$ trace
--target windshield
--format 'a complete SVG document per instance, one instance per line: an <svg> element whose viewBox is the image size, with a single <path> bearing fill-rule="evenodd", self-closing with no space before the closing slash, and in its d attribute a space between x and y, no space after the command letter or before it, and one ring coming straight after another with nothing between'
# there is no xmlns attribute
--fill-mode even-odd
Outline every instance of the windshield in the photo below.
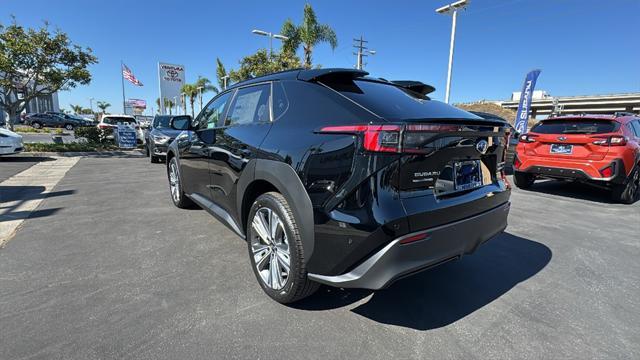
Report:
<svg viewBox="0 0 640 360"><path fill-rule="evenodd" d="M330 83L326 85L378 115L388 120L398 120L445 119L481 119L470 113L441 102L432 100L426 96L401 87L375 81L361 80L349 80Z"/></svg>
<svg viewBox="0 0 640 360"><path fill-rule="evenodd" d="M126 123L131 124L135 124L135 119L134 119L127 117L105 117L102 121L106 124L115 125L119 123L125 124Z"/></svg>
<svg viewBox="0 0 640 360"><path fill-rule="evenodd" d="M530 130L533 132L543 134L593 134L608 133L616 131L619 127L619 123L605 120L589 119L569 119L567 120L547 120L537 124Z"/></svg>

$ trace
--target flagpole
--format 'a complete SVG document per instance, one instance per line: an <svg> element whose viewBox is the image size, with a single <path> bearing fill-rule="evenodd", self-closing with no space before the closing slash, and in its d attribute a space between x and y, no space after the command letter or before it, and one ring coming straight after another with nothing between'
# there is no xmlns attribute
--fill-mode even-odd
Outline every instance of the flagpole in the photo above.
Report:
<svg viewBox="0 0 640 360"><path fill-rule="evenodd" d="M121 68L120 72L122 83L122 89L123 107L123 114L126 114L126 107L125 92L125 88L123 70L123 62L121 59Z"/></svg>

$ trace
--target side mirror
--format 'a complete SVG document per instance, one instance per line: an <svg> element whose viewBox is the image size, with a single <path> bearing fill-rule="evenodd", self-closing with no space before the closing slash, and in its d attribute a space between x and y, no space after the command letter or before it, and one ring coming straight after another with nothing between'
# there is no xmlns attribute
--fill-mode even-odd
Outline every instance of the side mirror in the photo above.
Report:
<svg viewBox="0 0 640 360"><path fill-rule="evenodd" d="M191 124L191 118L182 116L180 117L175 117L171 119L170 123L170 127L175 130L190 130Z"/></svg>

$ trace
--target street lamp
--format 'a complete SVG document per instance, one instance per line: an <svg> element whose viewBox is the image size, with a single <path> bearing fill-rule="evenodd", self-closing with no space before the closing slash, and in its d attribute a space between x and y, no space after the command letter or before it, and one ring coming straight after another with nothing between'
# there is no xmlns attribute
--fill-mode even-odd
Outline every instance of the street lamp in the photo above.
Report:
<svg viewBox="0 0 640 360"><path fill-rule="evenodd" d="M203 93L204 86L199 86L197 87L199 94L199 99L200 107L200 111L202 111L202 105L203 107L202 100L202 91Z"/></svg>
<svg viewBox="0 0 640 360"><path fill-rule="evenodd" d="M261 30L254 29L251 33L262 36L268 36L269 38L269 55L272 56L272 42L273 38L285 41L289 39L288 37L280 34L275 34Z"/></svg>
<svg viewBox="0 0 640 360"><path fill-rule="evenodd" d="M452 14L452 26L450 43L450 47L448 69L446 86L445 101L447 103L449 103L450 93L450 89L452 73L452 66L454 49L457 11L464 8L469 2L469 0L460 0L455 2L454 2L436 9L436 13L443 14Z"/></svg>
<svg viewBox="0 0 640 360"><path fill-rule="evenodd" d="M92 105L94 98L89 98L90 104L91 113L93 114L93 105Z"/></svg>
<svg viewBox="0 0 640 360"><path fill-rule="evenodd" d="M179 110L178 104L178 100L177 102L178 96L174 96L173 99L174 99L174 103L173 105L176 109L176 116L178 113L178 108Z"/></svg>
<svg viewBox="0 0 640 360"><path fill-rule="evenodd" d="M223 89L226 89L227 87L227 82L230 77L229 75L226 75L222 77L221 78L223 82Z"/></svg>

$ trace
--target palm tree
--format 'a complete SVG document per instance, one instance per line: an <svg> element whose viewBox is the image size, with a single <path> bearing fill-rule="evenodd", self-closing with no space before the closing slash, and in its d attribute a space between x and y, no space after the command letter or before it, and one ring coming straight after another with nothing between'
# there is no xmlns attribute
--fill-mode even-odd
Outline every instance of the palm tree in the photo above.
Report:
<svg viewBox="0 0 640 360"><path fill-rule="evenodd" d="M164 108L167 109L168 109L169 115L172 115L172 109L175 105L174 102L167 98L164 98ZM157 98L156 101L158 112L160 112L161 107L159 98Z"/></svg>
<svg viewBox="0 0 640 360"><path fill-rule="evenodd" d="M304 54L304 65L307 69L312 67L312 53L315 46L323 42L327 42L334 51L338 44L336 32L329 26L325 24L319 24L315 13L310 4L306 3L304 7L304 11L302 24L297 26L289 19L286 20L281 29L281 34L289 38L283 43L283 52L295 52L302 43Z"/></svg>
<svg viewBox="0 0 640 360"><path fill-rule="evenodd" d="M194 103L197 97L199 92L196 84L186 84L181 87L181 93L185 94L185 96L189 97L190 106L191 106L192 117L194 117L195 116L194 111Z"/></svg>
<svg viewBox="0 0 640 360"><path fill-rule="evenodd" d="M97 103L97 107L100 109L103 114L106 114L106 109L111 106L111 104L107 102L103 101L98 101Z"/></svg>
<svg viewBox="0 0 640 360"><path fill-rule="evenodd" d="M228 81L229 79L225 67L219 58L216 58L216 73L218 84L220 88L221 89L225 89Z"/></svg>
<svg viewBox="0 0 640 360"><path fill-rule="evenodd" d="M76 105L70 104L69 106L71 107L72 111L76 114L81 114L83 107L80 105Z"/></svg>

